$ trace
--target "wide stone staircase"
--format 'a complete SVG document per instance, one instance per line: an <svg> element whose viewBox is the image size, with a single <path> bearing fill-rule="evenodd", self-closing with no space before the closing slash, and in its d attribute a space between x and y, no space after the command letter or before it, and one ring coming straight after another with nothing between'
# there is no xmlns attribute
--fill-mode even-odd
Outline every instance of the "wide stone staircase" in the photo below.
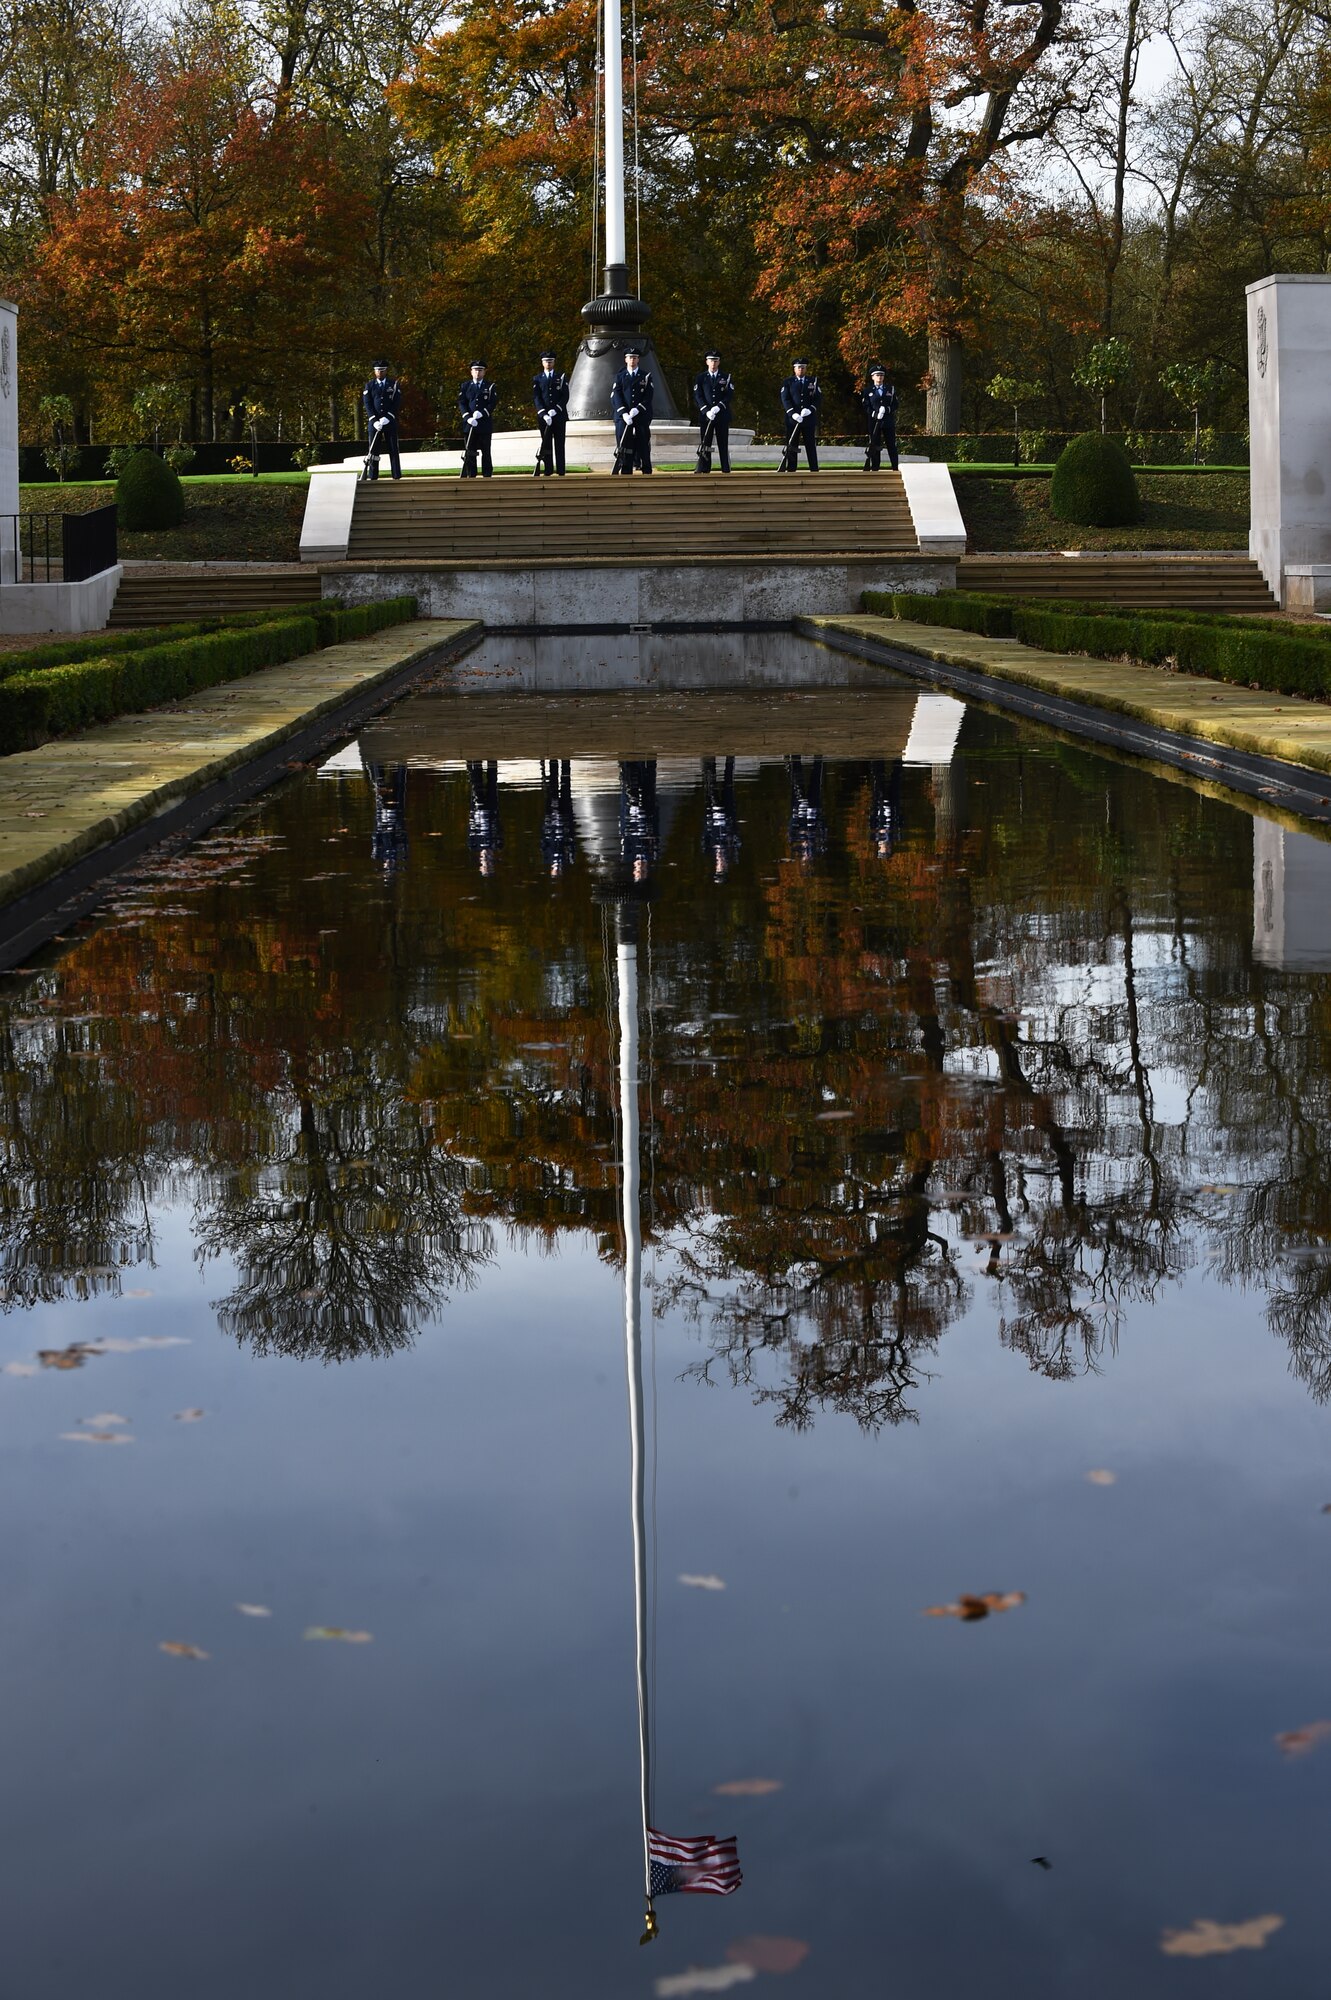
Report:
<svg viewBox="0 0 1331 2000"><path fill-rule="evenodd" d="M174 623L315 601L320 597L319 571L311 566L250 565L233 567L169 565L126 566L108 621L112 628Z"/></svg>
<svg viewBox="0 0 1331 2000"><path fill-rule="evenodd" d="M900 475L829 472L788 476L757 472L700 478L678 473L615 479L585 475L535 480L508 474L488 481L424 476L358 485L347 551L348 562L562 563L594 560L673 561L682 557L795 555L916 555L919 545Z"/></svg>
<svg viewBox="0 0 1331 2000"><path fill-rule="evenodd" d="M958 561L957 585L959 589L1031 598L1096 600L1133 608L1174 608L1247 614L1276 611L1278 607L1256 563L1244 554L1234 553L1042 556L973 555Z"/></svg>

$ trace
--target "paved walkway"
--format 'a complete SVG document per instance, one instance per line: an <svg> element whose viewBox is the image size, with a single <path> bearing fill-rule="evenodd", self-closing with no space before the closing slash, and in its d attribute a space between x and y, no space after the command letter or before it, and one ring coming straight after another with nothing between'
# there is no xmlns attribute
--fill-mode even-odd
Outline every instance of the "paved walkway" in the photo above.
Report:
<svg viewBox="0 0 1331 2000"><path fill-rule="evenodd" d="M301 728L469 630L464 621L417 620L317 652L150 711L130 715L30 751L0 758L0 907L47 880L94 850L293 736Z"/></svg>
<svg viewBox="0 0 1331 2000"><path fill-rule="evenodd" d="M880 616L839 616L801 620L801 628L826 635L833 644L837 630L1125 716L1158 728L1255 755L1331 774L1331 705L1251 690L1151 666L1052 653L1022 643Z"/></svg>

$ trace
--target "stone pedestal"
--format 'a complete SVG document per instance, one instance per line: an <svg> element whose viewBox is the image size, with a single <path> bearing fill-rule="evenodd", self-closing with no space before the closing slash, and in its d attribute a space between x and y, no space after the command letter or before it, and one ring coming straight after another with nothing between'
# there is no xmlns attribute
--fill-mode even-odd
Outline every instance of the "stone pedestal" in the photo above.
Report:
<svg viewBox="0 0 1331 2000"><path fill-rule="evenodd" d="M18 432L17 308L7 300L0 300L0 584L15 580L15 531L13 518L19 510Z"/></svg>
<svg viewBox="0 0 1331 2000"><path fill-rule="evenodd" d="M1249 550L1283 607L1291 606L1291 567L1302 571L1331 562L1331 275L1273 275L1246 288L1251 446L1251 505Z"/></svg>

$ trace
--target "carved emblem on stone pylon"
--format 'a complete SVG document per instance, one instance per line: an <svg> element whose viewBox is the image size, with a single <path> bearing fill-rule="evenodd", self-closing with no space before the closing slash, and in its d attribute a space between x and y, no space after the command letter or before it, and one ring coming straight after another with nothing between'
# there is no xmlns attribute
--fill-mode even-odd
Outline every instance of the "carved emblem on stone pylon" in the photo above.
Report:
<svg viewBox="0 0 1331 2000"><path fill-rule="evenodd" d="M7 324L0 328L0 396L8 399L12 392L13 367L12 362L12 342L10 329Z"/></svg>
<svg viewBox="0 0 1331 2000"><path fill-rule="evenodd" d="M1265 378L1268 362L1268 335L1267 318L1264 307L1259 306L1256 315L1256 329L1257 337L1256 356L1259 375Z"/></svg>

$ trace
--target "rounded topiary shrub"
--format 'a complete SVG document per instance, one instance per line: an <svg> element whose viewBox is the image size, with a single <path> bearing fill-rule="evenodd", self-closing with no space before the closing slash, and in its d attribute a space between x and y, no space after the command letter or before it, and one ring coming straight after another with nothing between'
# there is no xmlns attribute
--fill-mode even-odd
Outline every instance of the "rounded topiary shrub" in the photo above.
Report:
<svg viewBox="0 0 1331 2000"><path fill-rule="evenodd" d="M183 521L185 509L183 490L179 476L154 452L146 448L136 452L121 468L116 484L119 527L126 530L158 530L176 527Z"/></svg>
<svg viewBox="0 0 1331 2000"><path fill-rule="evenodd" d="M1139 492L1128 456L1119 442L1101 433L1089 433L1073 438L1058 457L1051 480L1050 509L1055 518L1083 526L1111 527L1138 522L1141 512Z"/></svg>

